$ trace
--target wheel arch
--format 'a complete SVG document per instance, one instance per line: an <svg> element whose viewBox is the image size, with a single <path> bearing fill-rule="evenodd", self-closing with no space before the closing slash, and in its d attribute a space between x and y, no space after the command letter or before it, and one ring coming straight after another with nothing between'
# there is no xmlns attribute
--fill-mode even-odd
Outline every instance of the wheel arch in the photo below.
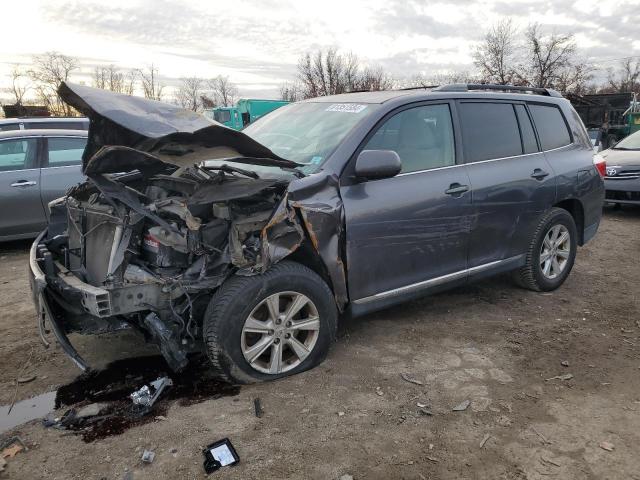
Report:
<svg viewBox="0 0 640 480"><path fill-rule="evenodd" d="M581 246L584 244L584 208L580 200L573 198L571 199L566 199L555 204L554 207L560 208L566 210L572 217L576 225L576 229L578 234L577 244Z"/></svg>

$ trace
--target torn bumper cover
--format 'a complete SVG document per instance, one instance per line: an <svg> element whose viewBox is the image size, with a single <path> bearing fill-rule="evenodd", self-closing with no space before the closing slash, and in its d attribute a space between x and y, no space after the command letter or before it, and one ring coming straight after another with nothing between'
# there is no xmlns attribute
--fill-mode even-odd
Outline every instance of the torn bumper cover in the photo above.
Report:
<svg viewBox="0 0 640 480"><path fill-rule="evenodd" d="M335 295L337 307L342 310L348 300L344 265L343 210L336 177L321 172L301 179L293 173L297 164L281 158L246 135L174 106L87 87L63 83L59 90L63 100L90 118L89 139L83 158L83 170L89 180L71 189L65 198L50 205L50 226L32 245L30 260L31 280L42 338L50 328L67 354L83 369L87 366L67 339L67 333L106 333L132 327L143 332L148 340L156 344L174 371L186 366L186 352L202 349L202 314L213 292L231 275L258 275L296 251L316 257L308 263L319 265ZM219 158L230 162L279 167L283 174L261 179L251 171L228 165L208 166L202 162Z"/></svg>

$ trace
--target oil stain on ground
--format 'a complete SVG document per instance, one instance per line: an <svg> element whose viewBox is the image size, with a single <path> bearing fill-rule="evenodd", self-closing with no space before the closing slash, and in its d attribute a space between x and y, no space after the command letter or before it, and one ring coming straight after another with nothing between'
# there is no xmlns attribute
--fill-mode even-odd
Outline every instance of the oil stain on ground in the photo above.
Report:
<svg viewBox="0 0 640 480"><path fill-rule="evenodd" d="M86 372L78 377L73 382L58 389L55 404L56 408L75 407L67 411L60 422L63 428L77 432L87 442L122 433L131 427L145 424L154 421L157 416L165 416L171 404L175 402L182 406L190 405L217 398L238 395L240 387L212 379L207 361L201 356L192 357L187 368L179 373L171 371L162 356L148 356L121 360L111 363L104 370ZM135 408L128 395L164 375L172 379L174 385L163 392L161 396L151 408L143 414ZM101 404L100 410L94 415L81 417L77 415L82 406L94 403Z"/></svg>

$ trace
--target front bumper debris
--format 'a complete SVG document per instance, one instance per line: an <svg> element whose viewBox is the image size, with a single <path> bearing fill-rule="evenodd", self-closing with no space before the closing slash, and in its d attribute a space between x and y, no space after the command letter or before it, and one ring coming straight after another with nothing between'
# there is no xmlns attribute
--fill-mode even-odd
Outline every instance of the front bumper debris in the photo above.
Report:
<svg viewBox="0 0 640 480"><path fill-rule="evenodd" d="M46 229L35 240L30 250L29 267L29 276L34 302L40 337L45 347L51 346L46 337L46 332L51 331L63 350L69 357L81 370L86 371L89 366L72 345L69 340L62 326L52 311L48 298L46 278L38 263L38 246L46 233Z"/></svg>

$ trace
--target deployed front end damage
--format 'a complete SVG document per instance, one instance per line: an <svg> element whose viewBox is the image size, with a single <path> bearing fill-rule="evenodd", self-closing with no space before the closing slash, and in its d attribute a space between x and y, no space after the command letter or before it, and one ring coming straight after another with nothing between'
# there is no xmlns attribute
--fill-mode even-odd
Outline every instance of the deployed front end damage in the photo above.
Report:
<svg viewBox="0 0 640 480"><path fill-rule="evenodd" d="M70 190L65 198L52 203L50 227L33 244L30 261L32 285L43 341L45 330L51 329L64 349L81 369L88 367L66 338L69 332L103 333L134 327L157 345L171 367L178 371L187 364L187 353L202 349L202 315L215 290L232 275L258 275L292 253L315 256L308 263L317 264L333 290L339 310L347 301L342 245L343 212L336 178L320 173L303 178L294 168L298 165L277 156L248 136L171 105L64 83L59 93L71 105L90 118L89 140L83 159L83 171L90 180ZM261 179L253 171L227 165L207 166L202 161L223 158L238 163L280 167L285 174Z"/></svg>

